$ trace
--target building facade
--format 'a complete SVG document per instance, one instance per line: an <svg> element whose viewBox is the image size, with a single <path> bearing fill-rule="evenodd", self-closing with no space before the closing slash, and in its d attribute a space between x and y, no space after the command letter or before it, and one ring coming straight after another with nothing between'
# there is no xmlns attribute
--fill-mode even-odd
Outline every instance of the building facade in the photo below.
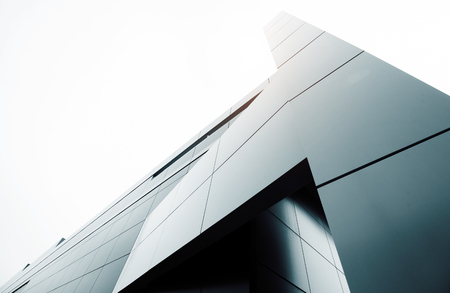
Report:
<svg viewBox="0 0 450 293"><path fill-rule="evenodd" d="M335 292L449 292L450 286L447 275L450 270L450 234L446 231L450 218L450 97L369 54L282 11L264 28L278 71L224 113L66 240L61 241L1 287L0 292L57 293L93 292L296 292L322 293Z"/></svg>

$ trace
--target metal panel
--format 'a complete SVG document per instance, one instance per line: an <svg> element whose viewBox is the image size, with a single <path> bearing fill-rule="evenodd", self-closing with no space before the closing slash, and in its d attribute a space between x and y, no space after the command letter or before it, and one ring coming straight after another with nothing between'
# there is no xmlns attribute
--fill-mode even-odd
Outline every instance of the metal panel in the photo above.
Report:
<svg viewBox="0 0 450 293"><path fill-rule="evenodd" d="M281 43L275 48L273 49L272 54L277 67L279 67L289 59L291 58L323 33L324 31L311 25L306 23L299 28L290 36Z"/></svg>
<svg viewBox="0 0 450 293"><path fill-rule="evenodd" d="M305 24L305 22L295 17L291 20L282 28L274 35L271 38L267 40L269 44L270 49L272 50L281 43L287 38L291 35L303 25Z"/></svg>
<svg viewBox="0 0 450 293"><path fill-rule="evenodd" d="M363 165L449 127L450 127L450 97L367 53L363 53L295 99L290 104L294 112L300 135L317 185Z"/></svg>
<svg viewBox="0 0 450 293"><path fill-rule="evenodd" d="M213 179L203 226L202 230L206 229L227 215L304 159L305 155L302 149L301 143L293 121L292 115L289 107L284 107L257 132L224 164L213 174ZM233 126L237 124L243 118L241 117Z"/></svg>
<svg viewBox="0 0 450 293"><path fill-rule="evenodd" d="M450 220L450 186L449 182L450 166L450 132L441 135L379 162L321 188L319 192L350 288L355 292L379 292L381 283L384 292L447 292L450 285L447 277L450 270L450 235L447 231Z"/></svg>

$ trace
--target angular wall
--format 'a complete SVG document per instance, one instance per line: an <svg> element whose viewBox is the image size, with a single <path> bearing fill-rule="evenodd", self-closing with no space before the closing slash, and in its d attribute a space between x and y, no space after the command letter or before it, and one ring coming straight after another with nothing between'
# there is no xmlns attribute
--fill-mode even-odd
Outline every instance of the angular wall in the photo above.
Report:
<svg viewBox="0 0 450 293"><path fill-rule="evenodd" d="M264 28L278 71L194 137L67 240L56 246L2 287L1 292L283 292L444 292L450 289L446 276L450 268L449 238L446 227L449 222L450 167L450 97L359 49L282 11Z"/></svg>

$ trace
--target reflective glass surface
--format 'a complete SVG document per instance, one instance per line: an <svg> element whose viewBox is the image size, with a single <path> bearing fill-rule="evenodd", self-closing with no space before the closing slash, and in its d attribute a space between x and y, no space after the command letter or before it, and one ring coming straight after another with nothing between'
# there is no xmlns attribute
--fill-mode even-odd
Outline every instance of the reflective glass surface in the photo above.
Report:
<svg viewBox="0 0 450 293"><path fill-rule="evenodd" d="M450 98L444 94L365 52L360 55L295 99L290 103L294 112L301 138L317 185L433 134L450 126Z"/></svg>
<svg viewBox="0 0 450 293"><path fill-rule="evenodd" d="M302 244L304 255L306 262L307 271L311 292L320 293L338 292L342 292L342 288L340 282L337 269L329 262L324 258L315 250L305 242L302 239ZM378 291L381 289L377 287Z"/></svg>
<svg viewBox="0 0 450 293"><path fill-rule="evenodd" d="M305 22L295 17L292 19L274 35L271 38L267 40L269 44L270 50L272 50L292 34L303 25L305 24Z"/></svg>
<svg viewBox="0 0 450 293"><path fill-rule="evenodd" d="M215 173L214 172L204 222L203 231L238 207L305 158L301 143L294 125L291 111L288 107L284 107L273 117L254 135L224 164ZM243 118L243 114L232 127L236 125Z"/></svg>
<svg viewBox="0 0 450 293"><path fill-rule="evenodd" d="M291 35L276 47L272 52L273 58L278 68L289 59L301 50L321 34L323 33L323 30L317 28L309 24L305 23Z"/></svg>
<svg viewBox="0 0 450 293"><path fill-rule="evenodd" d="M361 170L355 173L320 188L319 192L350 288L354 291L379 292L378 284L383 283L384 292L446 292L448 288L447 276L450 269L450 234L446 232L450 221L449 207L450 203L450 187L449 183L450 165L450 133L447 132Z"/></svg>

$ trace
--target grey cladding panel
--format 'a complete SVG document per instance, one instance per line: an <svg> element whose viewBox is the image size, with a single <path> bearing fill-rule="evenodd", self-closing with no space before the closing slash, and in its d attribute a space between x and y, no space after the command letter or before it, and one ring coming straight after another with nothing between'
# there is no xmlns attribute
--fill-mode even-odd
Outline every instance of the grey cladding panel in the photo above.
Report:
<svg viewBox="0 0 450 293"><path fill-rule="evenodd" d="M431 135L450 127L450 97L367 53L363 53L298 97L290 103L294 112L301 138L317 185L363 165Z"/></svg>
<svg viewBox="0 0 450 293"><path fill-rule="evenodd" d="M202 230L206 229L227 215L241 205L304 159L305 157L294 123L291 110L287 107L284 107L257 132L224 164L214 173L211 186L204 223ZM239 118L233 126L239 122L242 117Z"/></svg>
<svg viewBox="0 0 450 293"><path fill-rule="evenodd" d="M306 23L300 19L294 18L290 21L281 29L273 36L269 39L267 40L269 44L270 49L272 50L292 34L303 25Z"/></svg>
<svg viewBox="0 0 450 293"><path fill-rule="evenodd" d="M286 13L275 22L274 23L272 26L265 31L266 38L270 38L275 34L284 26L291 20L294 18L292 15Z"/></svg>
<svg viewBox="0 0 450 293"><path fill-rule="evenodd" d="M447 292L450 287L448 276L450 269L450 235L447 230L450 220L450 186L449 182L450 166L450 132L441 135L318 189L344 270L352 292L379 292L381 283L384 292Z"/></svg>
<svg viewBox="0 0 450 293"><path fill-rule="evenodd" d="M276 64L278 68L289 59L299 52L315 39L321 35L324 31L317 28L309 24L306 23L300 27L296 30L286 39L275 48L273 49L272 54Z"/></svg>

